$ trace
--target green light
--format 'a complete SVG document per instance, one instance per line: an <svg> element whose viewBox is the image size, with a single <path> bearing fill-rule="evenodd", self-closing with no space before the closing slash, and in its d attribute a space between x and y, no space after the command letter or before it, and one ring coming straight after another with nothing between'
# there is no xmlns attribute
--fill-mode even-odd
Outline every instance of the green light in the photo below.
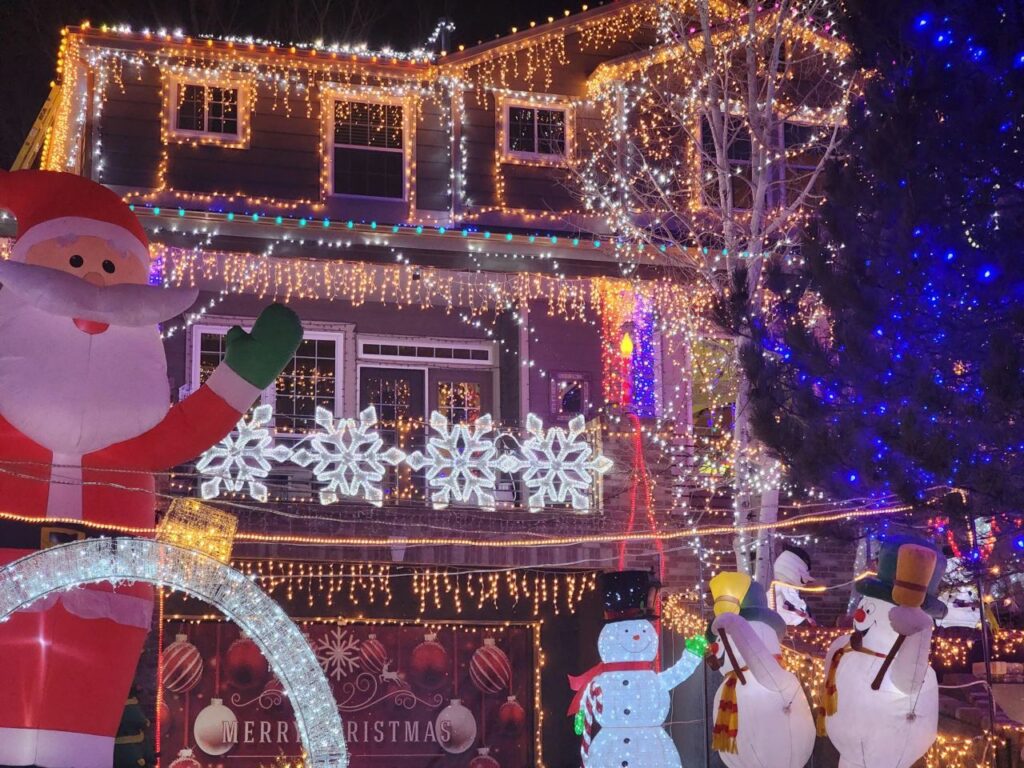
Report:
<svg viewBox="0 0 1024 768"><path fill-rule="evenodd" d="M330 220L326 218L322 221L322 225L325 229L330 227Z"/></svg>
<svg viewBox="0 0 1024 768"><path fill-rule="evenodd" d="M350 219L346 222L346 226L349 230L354 228L354 221ZM371 224L371 229L376 229L376 223L374 222L372 223Z"/></svg>
<svg viewBox="0 0 1024 768"><path fill-rule="evenodd" d="M235 217L235 216L233 212L229 212L226 217L228 221L233 221Z"/></svg>
<svg viewBox="0 0 1024 768"><path fill-rule="evenodd" d="M511 232L507 232L505 237L507 241L511 241L513 239L513 235Z"/></svg>
<svg viewBox="0 0 1024 768"><path fill-rule="evenodd" d="M423 226L421 225L417 225L415 229L416 234L418 235L422 234L423 230Z"/></svg>
<svg viewBox="0 0 1024 768"><path fill-rule="evenodd" d="M152 210L153 215L160 215L161 211L161 207L154 207Z"/></svg>
<svg viewBox="0 0 1024 768"><path fill-rule="evenodd" d="M185 211L183 208L179 208L178 211L178 216L180 217L184 217L185 215Z"/></svg>
<svg viewBox="0 0 1024 768"><path fill-rule="evenodd" d="M375 221L371 221L370 226L371 230L376 230L377 228L377 222ZM351 229L352 224L351 219L348 223L348 224Z"/></svg>
<svg viewBox="0 0 1024 768"><path fill-rule="evenodd" d="M441 227L438 227L438 234L442 235L445 234L446 230L447 229L443 226L439 226Z"/></svg>
<svg viewBox="0 0 1024 768"><path fill-rule="evenodd" d="M275 217L275 223L280 226L283 222L283 216L279 215Z"/></svg>
<svg viewBox="0 0 1024 768"><path fill-rule="evenodd" d="M259 220L259 214L254 212L251 216L251 220L255 222Z"/></svg>
<svg viewBox="0 0 1024 768"><path fill-rule="evenodd" d="M307 224L307 220L304 218L300 218L299 221L299 226L304 228Z"/></svg>

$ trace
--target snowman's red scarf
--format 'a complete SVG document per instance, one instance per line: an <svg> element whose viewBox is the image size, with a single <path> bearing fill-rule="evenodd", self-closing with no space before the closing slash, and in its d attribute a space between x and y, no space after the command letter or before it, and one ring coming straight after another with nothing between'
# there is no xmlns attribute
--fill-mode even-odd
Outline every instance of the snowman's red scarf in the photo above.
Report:
<svg viewBox="0 0 1024 768"><path fill-rule="evenodd" d="M584 718L584 729L581 742L581 754L583 765L586 766L593 732L594 714L603 712L603 705L601 699L603 691L600 686L593 684L593 680L599 675L608 672L633 671L656 671L655 661L639 661L637 662L602 662L579 676L569 676L570 686L576 693L569 708L568 714L573 717L583 706ZM582 704L586 695L586 704Z"/></svg>
<svg viewBox="0 0 1024 768"><path fill-rule="evenodd" d="M822 703L817 710L816 727L819 736L826 736L826 718L837 713L838 708L838 690L836 680L839 665L844 655L850 652L858 652L884 659L887 655L863 647L855 648L849 641L834 652L826 671L821 699Z"/></svg>

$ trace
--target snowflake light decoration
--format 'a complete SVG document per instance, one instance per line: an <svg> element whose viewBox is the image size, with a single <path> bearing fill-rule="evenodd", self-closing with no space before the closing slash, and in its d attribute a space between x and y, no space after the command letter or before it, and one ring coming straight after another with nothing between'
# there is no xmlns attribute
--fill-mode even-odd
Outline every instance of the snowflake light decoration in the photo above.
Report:
<svg viewBox="0 0 1024 768"><path fill-rule="evenodd" d="M490 414L481 416L471 425L460 424L450 425L447 418L438 411L432 411L429 423L438 436L429 437L426 456L417 450L405 459L415 471L427 466L426 479L430 488L435 489L430 499L436 508L446 507L452 501L467 503L475 496L477 506L493 509L495 505L494 493L496 482L494 469L497 450L494 440L483 437L494 428Z"/></svg>
<svg viewBox="0 0 1024 768"><path fill-rule="evenodd" d="M385 470L384 464L397 465L405 459L405 453L394 447L382 452L383 441L378 432L373 429L377 422L377 414L373 407L365 408L357 419L335 419L329 410L317 406L314 420L321 429L303 440L291 455L291 461L304 467L314 463L313 472L319 482L327 484L319 492L320 503L325 505L337 501L340 496L362 496L375 506L382 506L383 494L379 485L383 479Z"/></svg>
<svg viewBox="0 0 1024 768"><path fill-rule="evenodd" d="M268 489L264 481L271 469L270 460L285 461L291 454L291 450L283 445L275 445L272 430L267 426L273 420L271 405L261 405L254 409L251 418L240 420L232 433L202 454L196 465L196 469L202 476L210 478L201 483L200 491L203 499L212 499L220 494L222 487L228 491L239 492L248 487L248 494L257 501L266 502L268 498Z"/></svg>
<svg viewBox="0 0 1024 768"><path fill-rule="evenodd" d="M359 649L360 641L346 630L336 626L332 631L328 632L326 636L317 640L314 649L318 660L324 672L337 682L360 667Z"/></svg>
<svg viewBox="0 0 1024 768"><path fill-rule="evenodd" d="M570 499L574 509L585 511L590 507L589 490L592 484L591 474L602 475L610 469L614 462L602 454L593 455L593 449L583 437L586 422L583 416L576 416L568 424L568 430L559 427L545 428L540 418L530 413L527 418L527 430L530 436L522 445L523 457L505 453L498 462L502 471L524 470L523 482L532 492L528 499L528 508L533 512L544 507L546 500L561 504Z"/></svg>

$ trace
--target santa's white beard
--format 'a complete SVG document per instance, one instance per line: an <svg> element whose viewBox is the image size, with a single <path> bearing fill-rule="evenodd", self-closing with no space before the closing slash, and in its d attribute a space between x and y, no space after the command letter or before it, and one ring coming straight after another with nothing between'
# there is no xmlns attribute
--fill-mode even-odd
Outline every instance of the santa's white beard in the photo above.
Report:
<svg viewBox="0 0 1024 768"><path fill-rule="evenodd" d="M79 456L141 434L160 422L169 408L165 353L156 326L128 327L112 325L103 333L87 334L78 329L71 318L47 313L27 304L9 288L0 290L0 414L24 435L54 452Z"/></svg>

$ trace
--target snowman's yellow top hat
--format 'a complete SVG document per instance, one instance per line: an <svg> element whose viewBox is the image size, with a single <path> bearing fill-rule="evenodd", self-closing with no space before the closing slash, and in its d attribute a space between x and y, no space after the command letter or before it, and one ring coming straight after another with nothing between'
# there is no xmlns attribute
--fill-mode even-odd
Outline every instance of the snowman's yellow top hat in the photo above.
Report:
<svg viewBox="0 0 1024 768"><path fill-rule="evenodd" d="M724 613L739 613L744 599L751 585L751 577L747 574L736 572L721 572L710 580L709 585L714 602L714 615L718 616Z"/></svg>

